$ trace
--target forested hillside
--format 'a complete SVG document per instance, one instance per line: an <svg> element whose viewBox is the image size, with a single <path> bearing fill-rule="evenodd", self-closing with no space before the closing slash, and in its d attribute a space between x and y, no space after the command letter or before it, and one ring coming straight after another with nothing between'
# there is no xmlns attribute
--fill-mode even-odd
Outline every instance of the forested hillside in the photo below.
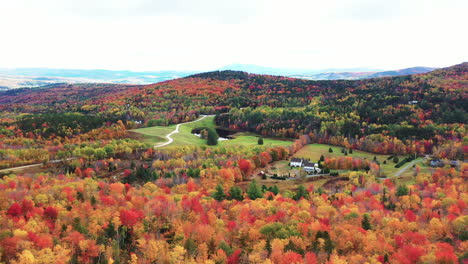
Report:
<svg viewBox="0 0 468 264"><path fill-rule="evenodd" d="M40 114L51 112L74 112L87 116L94 116L110 122L122 121L127 128L146 126L175 124L196 119L201 114L218 114L216 121L218 125L237 130L247 130L266 136L297 138L301 135L308 134L319 142L358 148L379 153L406 153L415 152L419 154L432 153L434 146L442 146L448 140L453 144L459 144L466 132L465 125L468 121L467 96L468 62L426 74L353 81L311 81L230 71L203 73L180 79L144 86L132 86L99 84L73 85L56 85L41 89L26 89L3 92L0 97L0 107L3 117L10 117L20 113ZM37 123L46 124L49 128L42 128L43 133L50 134L50 130L61 130L50 127L51 122L45 122L38 116ZM444 153L452 158L461 158L460 149L451 154ZM382 146L381 142L395 142L388 146ZM363 144L363 140L372 141L374 144ZM33 123L35 115L27 119Z"/></svg>
<svg viewBox="0 0 468 264"><path fill-rule="evenodd" d="M468 256L468 195L466 154L468 138L466 133L468 85L468 62L426 74L363 80L311 81L230 71L203 73L180 79L144 86L103 84L55 85L39 89L20 89L0 93L0 238L0 263L94 263L98 264L125 263L198 263L257 264L322 263L466 263ZM200 141L205 128L208 135L215 135L215 125L248 134L249 144L216 145L217 141L204 145L185 144L156 147L130 135L129 129L150 126L172 133L166 126L198 119L201 114L211 114L209 127L200 127ZM289 161L312 143L323 143L307 153L324 173L310 174L301 168L291 168ZM382 174L382 168L395 170L392 177ZM34 166L20 169L14 167L29 164ZM280 169L287 169L287 173L278 176ZM322 153L309 153L320 148Z"/></svg>

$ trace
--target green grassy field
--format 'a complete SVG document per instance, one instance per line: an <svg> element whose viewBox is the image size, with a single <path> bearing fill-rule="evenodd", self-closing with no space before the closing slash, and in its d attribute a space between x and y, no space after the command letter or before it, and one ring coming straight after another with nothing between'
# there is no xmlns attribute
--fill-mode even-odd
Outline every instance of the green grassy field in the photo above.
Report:
<svg viewBox="0 0 468 264"><path fill-rule="evenodd" d="M181 125L178 133L172 135L174 142L167 146L172 146L195 145L206 145L206 140L200 138L192 134L191 133L192 129L200 127L215 127L214 121L214 117L209 116L199 121Z"/></svg>
<svg viewBox="0 0 468 264"><path fill-rule="evenodd" d="M215 128L214 117L210 116L199 121L185 124L182 124L179 129L179 133L176 133L171 136L174 140L174 142L166 147L190 145L200 145L198 146L206 145L206 140L200 138L192 134L191 133L192 129L202 127L210 127ZM167 141L166 135L172 132L176 127L176 125L172 125L166 127L158 126L136 129L130 131L143 135L143 141L156 145ZM234 139L230 140L218 141L218 146L258 146L257 142L259 136L253 133L240 132L233 135ZM264 138L264 146L288 146L292 144L292 141Z"/></svg>
<svg viewBox="0 0 468 264"><path fill-rule="evenodd" d="M129 131L134 132L143 135L143 141L150 144L154 144L161 143L167 141L166 137L165 136L174 130L176 126L174 125L173 125L165 127L161 126L149 127L131 130Z"/></svg>
<svg viewBox="0 0 468 264"><path fill-rule="evenodd" d="M242 133L237 133L234 135L234 139L230 140L220 141L219 140L218 145L223 146L233 146L237 145L250 146L258 146L258 140L259 136L258 135L253 133L241 132ZM264 138L264 146L270 147L273 146L288 146L292 144L292 141L287 140L283 140L268 138Z"/></svg>
<svg viewBox="0 0 468 264"><path fill-rule="evenodd" d="M415 168L411 167L409 168L397 178L397 182L400 184L406 184L406 185L415 183L415 176L414 178L415 172ZM432 174L434 169L426 164L425 162L419 162L416 164L420 169L420 173ZM417 160L422 160L422 158L418 158ZM405 166L404 164L402 167Z"/></svg>
<svg viewBox="0 0 468 264"><path fill-rule="evenodd" d="M333 146L322 144L311 144L306 146L297 152L294 157L311 159L309 160L316 162L320 159L321 154L325 157L336 157L345 156L341 151L342 147ZM391 160L386 159L391 155L385 155L375 154L367 152L357 150L353 150L352 154L348 153L348 157L358 158L372 160L375 156L380 164L382 174L390 177L394 175L400 168L395 168L395 163ZM405 158L405 156L399 156L400 161ZM332 148L333 152L329 154L329 148ZM387 164L382 163L386 160Z"/></svg>

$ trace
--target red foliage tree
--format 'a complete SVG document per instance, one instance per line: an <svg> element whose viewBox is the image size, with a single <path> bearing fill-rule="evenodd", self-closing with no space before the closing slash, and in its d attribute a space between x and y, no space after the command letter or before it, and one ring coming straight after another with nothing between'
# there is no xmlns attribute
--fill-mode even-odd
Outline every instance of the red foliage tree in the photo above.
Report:
<svg viewBox="0 0 468 264"><path fill-rule="evenodd" d="M455 255L453 247L449 244L440 242L442 243L437 243L436 260L437 263L443 264L447 264L451 263L456 264L458 261L457 256Z"/></svg>
<svg viewBox="0 0 468 264"><path fill-rule="evenodd" d="M283 256L280 263L283 264L290 264L299 263L303 263L303 260L302 255L298 254L298 253L291 251L287 251Z"/></svg>
<svg viewBox="0 0 468 264"><path fill-rule="evenodd" d="M245 176L248 173L251 168L251 164L248 160L244 159L240 159L239 162L239 166L240 170L244 173Z"/></svg>
<svg viewBox="0 0 468 264"><path fill-rule="evenodd" d="M42 249L47 248L51 248L53 245L53 241L51 236L47 235L38 235L34 233L30 232L28 232L28 236L29 240L33 242L38 248Z"/></svg>
<svg viewBox="0 0 468 264"><path fill-rule="evenodd" d="M240 255L242 251L240 250L242 249L238 249L232 253L228 258L228 264L238 264L240 261Z"/></svg>
<svg viewBox="0 0 468 264"><path fill-rule="evenodd" d="M23 215L23 210L21 205L17 203L13 203L7 211L7 215L11 216L12 217L18 217L22 215Z"/></svg>
<svg viewBox="0 0 468 264"><path fill-rule="evenodd" d="M306 252L305 259L305 264L315 264L319 263L317 261L317 256L312 252L308 252L307 254Z"/></svg>
<svg viewBox="0 0 468 264"><path fill-rule="evenodd" d="M419 258L425 254L424 249L410 245L405 245L395 254L393 255L393 259L397 261L397 263L406 264L410 264L417 263L421 259Z"/></svg>
<svg viewBox="0 0 468 264"><path fill-rule="evenodd" d="M129 227L133 227L138 221L144 217L143 211L142 213L141 211L134 209L130 209L132 210L121 210L120 213L120 218L122 225Z"/></svg>
<svg viewBox="0 0 468 264"><path fill-rule="evenodd" d="M408 221L412 222L416 221L417 216L416 216L412 210L406 210L405 215L405 216Z"/></svg>
<svg viewBox="0 0 468 264"><path fill-rule="evenodd" d="M57 219L58 215L58 210L55 208L50 206L48 207L44 210L44 216L48 219L54 221Z"/></svg>
<svg viewBox="0 0 468 264"><path fill-rule="evenodd" d="M3 254L6 261L7 260L14 258L17 252L18 244L18 243L20 239L17 237L9 237L2 240L0 240L0 248L4 249L3 250Z"/></svg>

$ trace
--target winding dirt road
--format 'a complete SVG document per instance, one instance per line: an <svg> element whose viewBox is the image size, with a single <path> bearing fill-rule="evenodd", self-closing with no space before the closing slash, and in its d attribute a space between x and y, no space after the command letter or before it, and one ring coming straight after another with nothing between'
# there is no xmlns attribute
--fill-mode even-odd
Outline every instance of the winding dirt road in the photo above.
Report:
<svg viewBox="0 0 468 264"><path fill-rule="evenodd" d="M207 117L213 116L215 115L200 115L202 116L198 119L193 121L177 124L175 130L165 136L169 140L166 142L158 144L160 145L155 145L154 148L158 148L161 147L166 146L172 143L174 140L171 136L174 134L179 133L179 129L181 125L199 121L202 120ZM33 164L16 167L9 168L0 170L0 173L3 173L15 171L29 168L38 167L43 165L43 163L36 163L38 164ZM61 160L53 160L48 162L49 163L57 163L63 161ZM76 158L69 158L66 160L71 160Z"/></svg>
<svg viewBox="0 0 468 264"><path fill-rule="evenodd" d="M198 119L193 121L182 123L177 124L175 130L165 136L168 140L168 141L154 146L154 148L157 148L169 145L169 144L173 143L174 139L171 136L174 134L179 133L179 130L180 126L186 124L200 121L207 117L213 116L215 115L200 115L202 116Z"/></svg>
<svg viewBox="0 0 468 264"><path fill-rule="evenodd" d="M422 159L416 159L412 161L406 165L397 172L395 173L394 177L398 177L403 173L409 168L413 166L414 164L422 162L426 160L427 158L428 160L428 156L427 155Z"/></svg>
<svg viewBox="0 0 468 264"><path fill-rule="evenodd" d="M16 167L9 168L0 170L0 173L2 173L14 171L30 168L34 167L38 167L44 165L44 163L35 163L37 164L33 164ZM77 158L67 158L69 159L61 160L53 160L46 162L49 163L56 163L67 160L72 160Z"/></svg>

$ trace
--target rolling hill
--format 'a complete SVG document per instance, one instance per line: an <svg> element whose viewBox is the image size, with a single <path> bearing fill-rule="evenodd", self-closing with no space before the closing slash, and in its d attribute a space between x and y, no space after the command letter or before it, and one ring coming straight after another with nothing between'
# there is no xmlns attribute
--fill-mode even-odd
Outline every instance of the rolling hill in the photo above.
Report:
<svg viewBox="0 0 468 264"><path fill-rule="evenodd" d="M251 74L238 71L218 71L196 74L183 78L147 85L99 84L54 84L35 89L26 88L0 92L0 109L7 109L14 106L26 111L33 111L43 107L53 107L59 110L72 110L79 111L84 104L100 104L101 112L110 107L124 108L128 105L148 112L147 107L155 107L167 103L168 98L178 95L178 99L172 102L175 109L193 109L201 106L210 107L210 113L228 110L233 107L257 107L263 105L281 107L288 107L307 106L313 97L321 97L328 100L351 94L364 95L378 97L392 96L391 104L405 104L412 100L427 101L441 104L453 97L451 105L456 105L461 100L466 99L466 91L468 75L468 62L450 67L440 69L424 74L360 80L328 80L316 81L277 76ZM434 97L428 96L428 92L436 92L442 88L445 92ZM400 73L407 73L415 70L409 69ZM186 102L187 98L191 98L192 102Z"/></svg>
<svg viewBox="0 0 468 264"><path fill-rule="evenodd" d="M398 70L386 71L352 71L329 71L320 73L308 74L294 75L290 76L300 78L311 80L336 80L340 79L353 80L374 78L383 77L400 76L405 75L418 74L430 72L438 68L424 67L412 67L410 68L402 69Z"/></svg>
<svg viewBox="0 0 468 264"><path fill-rule="evenodd" d="M80 83L106 83L129 84L147 84L170 80L186 76L195 73L194 71L149 71L145 72L127 71L119 71L105 70L61 69L37 68L16 68L12 69L0 69L0 90L30 87L36 87L50 84L63 83L69 83L73 84Z"/></svg>
<svg viewBox="0 0 468 264"><path fill-rule="evenodd" d="M98 115L114 120L119 119L144 125L149 123L163 125L178 123L196 119L201 114L219 114L242 108L265 108L264 112L237 113L236 118L218 118L217 122L227 127L233 127L269 135L296 137L309 131L317 130L349 136L386 132L394 135L430 138L439 132L428 121L438 124L466 124L468 120L467 94L468 62L434 71L425 74L357 80L336 80L314 81L275 76L250 74L236 71L219 71L197 74L174 80L148 85L88 84L58 84L36 89L22 89L0 92L0 110L7 112L12 111L18 112L41 113L52 110L60 112L78 112L89 115ZM333 121L337 127L326 125ZM282 130L291 128L293 132L286 132ZM290 109L279 112L275 109Z"/></svg>
<svg viewBox="0 0 468 264"><path fill-rule="evenodd" d="M98 70L64 69L30 68L0 69L0 90L36 87L52 84L63 83L75 84L80 83L103 83L126 84L149 84L184 77L197 72L194 71L151 71L145 72L123 71ZM378 77L406 75L411 74L425 73L433 70L437 68L419 67L390 71L383 71L367 68L339 69L308 70L302 69L288 69L272 68L243 64L233 64L219 68L219 71L242 71L257 74L263 74L301 78L311 80L361 79Z"/></svg>

